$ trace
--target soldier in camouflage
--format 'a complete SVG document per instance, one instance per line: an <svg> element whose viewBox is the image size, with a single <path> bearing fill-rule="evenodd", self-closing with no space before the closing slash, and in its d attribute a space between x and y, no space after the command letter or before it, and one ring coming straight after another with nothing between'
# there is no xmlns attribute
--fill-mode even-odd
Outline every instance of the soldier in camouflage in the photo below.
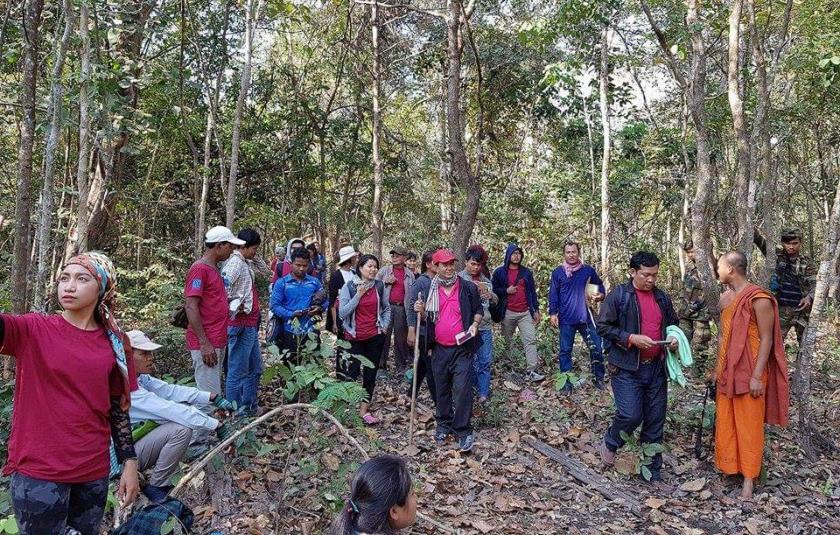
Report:
<svg viewBox="0 0 840 535"><path fill-rule="evenodd" d="M800 253L803 239L802 232L798 229L788 229L781 235L781 247L776 248L775 270L770 283L770 289L777 298L783 340L787 335L792 327L796 331L798 344L801 344L805 328L808 323L810 309L812 304L816 280L816 271L810 258ZM767 247L766 240L756 232L755 243L767 257Z"/></svg>
<svg viewBox="0 0 840 535"><path fill-rule="evenodd" d="M683 302L679 312L681 328L690 342L695 353L703 353L709 346L711 340L710 319L705 304L701 282L695 260L693 243L689 240L684 244L683 248L689 262L683 281Z"/></svg>

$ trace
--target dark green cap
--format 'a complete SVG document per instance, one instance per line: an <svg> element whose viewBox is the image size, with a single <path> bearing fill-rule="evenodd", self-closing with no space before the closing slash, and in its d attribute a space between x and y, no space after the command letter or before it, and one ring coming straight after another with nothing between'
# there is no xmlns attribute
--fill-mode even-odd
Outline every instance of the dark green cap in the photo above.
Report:
<svg viewBox="0 0 840 535"><path fill-rule="evenodd" d="M782 233L781 238L781 242L788 242L792 241L796 239L803 240L803 234L801 230L797 228L791 228L786 230Z"/></svg>

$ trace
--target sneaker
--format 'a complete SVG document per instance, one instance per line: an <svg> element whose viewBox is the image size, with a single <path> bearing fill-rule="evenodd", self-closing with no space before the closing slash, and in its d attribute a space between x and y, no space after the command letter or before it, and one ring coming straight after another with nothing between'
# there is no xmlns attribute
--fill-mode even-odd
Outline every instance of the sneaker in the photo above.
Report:
<svg viewBox="0 0 840 535"><path fill-rule="evenodd" d="M166 500L169 492L173 487L171 486L163 486L163 487L151 485L147 485L141 489L141 490L150 502L157 504L161 503Z"/></svg>
<svg viewBox="0 0 840 535"><path fill-rule="evenodd" d="M438 446L442 446L445 444L448 434L447 432L443 431L437 431L435 434L434 439Z"/></svg>
<svg viewBox="0 0 840 535"><path fill-rule="evenodd" d="M469 434L464 436L459 439L459 451L462 453L466 453L470 452L473 448L474 444L474 438L473 434Z"/></svg>
<svg viewBox="0 0 840 535"><path fill-rule="evenodd" d="M597 390L601 390L602 391L606 389L606 387L605 382L603 378L596 378L594 382L594 385Z"/></svg>
<svg viewBox="0 0 840 535"><path fill-rule="evenodd" d="M616 453L610 450L607 446L605 440L602 439L601 443L599 447L599 451L602 465L606 467L613 466L615 462Z"/></svg>
<svg viewBox="0 0 840 535"><path fill-rule="evenodd" d="M531 370L527 375L527 379L532 382L539 382L544 380L546 376L540 373L535 370Z"/></svg>
<svg viewBox="0 0 840 535"><path fill-rule="evenodd" d="M560 392L566 395L570 395L573 392L574 388L571 382L572 381L567 380L563 387L560 390Z"/></svg>

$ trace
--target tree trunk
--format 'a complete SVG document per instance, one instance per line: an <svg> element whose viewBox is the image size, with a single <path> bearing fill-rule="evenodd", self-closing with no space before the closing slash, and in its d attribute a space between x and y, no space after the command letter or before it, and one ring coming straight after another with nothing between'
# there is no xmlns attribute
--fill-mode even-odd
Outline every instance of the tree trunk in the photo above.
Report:
<svg viewBox="0 0 840 535"><path fill-rule="evenodd" d="M77 187L79 194L77 208L75 245L72 250L73 254L86 251L88 246L88 228L89 220L88 211L90 187L88 176L90 165L90 115L89 108L90 104L89 87L91 72L90 56L89 11L87 0L81 0L79 27L81 43L80 61L81 65L81 81L79 91L79 145L77 171Z"/></svg>
<svg viewBox="0 0 840 535"><path fill-rule="evenodd" d="M28 294L27 289L31 247L30 234L31 225L33 152L36 123L35 113L37 78L39 61L40 28L43 5L43 0L28 0L26 3L23 24L23 53L21 90L19 99L22 112L18 158L18 177L15 201L15 220L14 259L12 267L11 282L12 293L11 297L13 313L22 313L26 311Z"/></svg>
<svg viewBox="0 0 840 535"><path fill-rule="evenodd" d="M378 258L382 258L383 237L384 229L384 217L382 204L383 174L380 147L382 126L381 105L381 53L379 39L379 6L375 0L371 5L371 26L373 63L372 84L372 143L373 177L372 226L371 242L374 253Z"/></svg>
<svg viewBox="0 0 840 535"><path fill-rule="evenodd" d="M601 271L605 284L609 288L611 267L609 262L610 206L609 180L610 172L611 144L609 93L609 23L607 23L602 32L600 52L599 87L599 100L602 123L602 129L603 147L601 173L601 224L600 235Z"/></svg>
<svg viewBox="0 0 840 535"><path fill-rule="evenodd" d="M743 252L749 260L752 256L754 227L752 205L751 207L750 146L739 82L740 66L740 25L742 10L742 0L733 0L729 18L727 87L728 99L732 116L734 134L737 142L736 174L738 229L738 240L737 249Z"/></svg>
<svg viewBox="0 0 840 535"><path fill-rule="evenodd" d="M33 309L45 311L46 282L50 267L48 258L50 247L54 191L55 160L61 139L62 123L62 101L64 89L62 75L69 40L74 28L74 14L71 0L64 0L63 7L65 22L64 30L56 49L55 62L53 66L49 107L50 123L49 132L45 148L44 163L44 174L41 195L41 205L36 229L37 251L36 273L33 291Z"/></svg>
<svg viewBox="0 0 840 535"><path fill-rule="evenodd" d="M464 10L461 0L450 0L447 19L448 55L447 108L448 150L451 161L453 175L464 195L463 207L453 234L453 251L461 263L469 243L478 213L480 193L480 185L469 164L464 145L464 120L461 102L461 63L463 47L463 39L462 26Z"/></svg>
<svg viewBox="0 0 840 535"><path fill-rule="evenodd" d="M814 444L815 439L820 440L826 445L831 446L814 427L812 422L811 393L811 368L815 352L817 335L825 319L827 298L838 253L838 241L840 241L840 180L837 180L833 204L820 257L821 258L817 276L814 297L809 320L798 355L794 377L794 390L798 399L798 437L803 450L809 458L814 459L816 455Z"/></svg>
<svg viewBox="0 0 840 535"><path fill-rule="evenodd" d="M233 124L231 142L231 155L230 168L227 185L226 208L226 226L232 229L234 224L235 212L236 184L238 172L242 117L244 112L247 96L250 91L254 34L257 20L262 9L263 0L248 0L246 4L245 37L243 45L245 56L245 60L242 67L240 83L240 91L238 96Z"/></svg>
<svg viewBox="0 0 840 535"><path fill-rule="evenodd" d="M446 234L449 230L451 220L450 199L451 183L449 171L447 145L447 115L446 106L448 86L447 84L446 71L442 66L441 71L442 75L440 89L440 103L438 107L437 123L438 129L438 153L439 157L438 166L438 176L440 200L441 231Z"/></svg>
<svg viewBox="0 0 840 535"><path fill-rule="evenodd" d="M713 177L711 165L708 133L706 123L705 103L706 81L706 51L702 25L699 14L700 0L687 0L686 24L690 32L692 51L690 73L690 84L686 87L688 102L696 137L696 170L697 180L695 193L691 209L692 231L692 239L695 249L695 260L702 283L706 305L713 317L717 318L720 293L713 268L712 244L710 238L710 221L707 216L713 185ZM712 347L713 355L716 351L716 347Z"/></svg>

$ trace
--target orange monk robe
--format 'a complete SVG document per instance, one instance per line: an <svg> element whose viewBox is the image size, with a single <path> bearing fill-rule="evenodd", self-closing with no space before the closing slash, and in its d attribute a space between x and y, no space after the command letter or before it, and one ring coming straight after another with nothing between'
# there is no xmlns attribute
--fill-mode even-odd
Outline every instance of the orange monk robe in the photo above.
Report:
<svg viewBox="0 0 840 535"><path fill-rule="evenodd" d="M717 377L715 455L716 466L726 474L741 474L745 477L756 478L760 475L764 445L764 422L780 425L787 425L789 396L786 363L776 302L772 295L757 286L751 285L743 290L721 313L721 330L722 336L717 365ZM760 339L758 326L752 306L755 299L770 298L774 311L774 343L761 381L765 384L765 394L754 399L749 392L749 380L757 362Z"/></svg>

